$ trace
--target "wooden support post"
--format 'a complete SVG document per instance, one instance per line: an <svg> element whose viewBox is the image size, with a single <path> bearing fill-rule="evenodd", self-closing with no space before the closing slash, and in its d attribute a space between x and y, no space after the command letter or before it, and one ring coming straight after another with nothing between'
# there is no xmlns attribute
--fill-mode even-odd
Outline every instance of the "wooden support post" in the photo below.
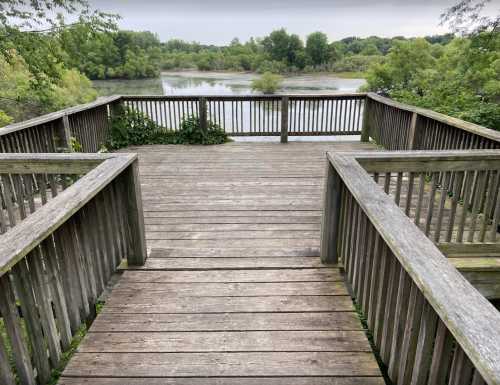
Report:
<svg viewBox="0 0 500 385"><path fill-rule="evenodd" d="M338 251L337 246L339 233L340 221L341 191L341 181L339 176L329 161L327 161L324 194L324 204L322 220L321 233L320 256L323 263L335 264L338 263Z"/></svg>
<svg viewBox="0 0 500 385"><path fill-rule="evenodd" d="M408 150L413 150L417 149L418 145L417 140L418 125L419 119L419 115L417 112L413 112L412 115L409 132L408 135Z"/></svg>
<svg viewBox="0 0 500 385"><path fill-rule="evenodd" d="M71 147L70 143L71 133L68 115L63 115L65 116L62 116L57 135L58 135L60 149L66 151L71 151Z"/></svg>
<svg viewBox="0 0 500 385"><path fill-rule="evenodd" d="M289 97L284 95L281 99L281 143L287 143L288 141L288 128L289 124L288 120L289 110Z"/></svg>
<svg viewBox="0 0 500 385"><path fill-rule="evenodd" d="M144 217L142 203L142 199L139 175L138 160L135 160L129 167L126 172L127 174L126 178L127 178L126 184L128 189L126 202L128 222L130 230L130 237L131 248L127 258L128 265L133 266L141 266L145 263L147 256L145 233Z"/></svg>
<svg viewBox="0 0 500 385"><path fill-rule="evenodd" d="M370 138L370 120L371 118L369 108L370 110L370 105L372 102L368 95L366 96L364 105L363 114L362 128L361 139L362 142L369 142Z"/></svg>
<svg viewBox="0 0 500 385"><path fill-rule="evenodd" d="M205 97L200 97L199 100L199 112L200 116L199 117L201 130L206 133L207 131L208 124L207 111L207 101Z"/></svg>

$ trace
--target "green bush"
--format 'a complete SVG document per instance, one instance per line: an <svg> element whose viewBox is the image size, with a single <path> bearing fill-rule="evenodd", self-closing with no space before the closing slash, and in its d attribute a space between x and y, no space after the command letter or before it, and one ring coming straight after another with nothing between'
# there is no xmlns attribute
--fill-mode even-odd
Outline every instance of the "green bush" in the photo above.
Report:
<svg viewBox="0 0 500 385"><path fill-rule="evenodd" d="M199 118L195 116L191 116L182 120L180 131L175 135L176 143L179 144L202 144L206 145L213 144L220 144L228 141L228 137L222 128L216 124L210 121L207 122L207 131L202 131Z"/></svg>
<svg viewBox="0 0 500 385"><path fill-rule="evenodd" d="M182 119L180 131L165 130L144 114L127 107L119 109L111 121L110 138L106 146L108 149L117 149L133 145L166 144L201 144L205 145L216 144L221 144L229 141L228 136L221 127L210 121L207 122L207 130L203 131L198 117L192 116Z"/></svg>
<svg viewBox="0 0 500 385"><path fill-rule="evenodd" d="M265 94L272 94L281 88L283 78L279 75L274 74L269 72L266 72L258 79L253 80L251 85L253 90L262 92Z"/></svg>

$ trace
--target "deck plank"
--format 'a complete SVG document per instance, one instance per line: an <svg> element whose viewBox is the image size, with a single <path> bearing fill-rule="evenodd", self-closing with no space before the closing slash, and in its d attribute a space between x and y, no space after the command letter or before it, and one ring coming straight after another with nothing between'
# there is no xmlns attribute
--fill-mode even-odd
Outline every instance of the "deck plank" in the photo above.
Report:
<svg viewBox="0 0 500 385"><path fill-rule="evenodd" d="M221 146L147 146L129 149L139 153L147 242L150 254L145 266L125 270L83 342L65 370L59 384L68 385L90 384L101 385L350 385L358 384L379 385L384 383L338 266L323 266L319 259L319 243L325 151L373 150L373 145L347 142L329 143L314 142L283 145L264 143L233 143Z"/></svg>

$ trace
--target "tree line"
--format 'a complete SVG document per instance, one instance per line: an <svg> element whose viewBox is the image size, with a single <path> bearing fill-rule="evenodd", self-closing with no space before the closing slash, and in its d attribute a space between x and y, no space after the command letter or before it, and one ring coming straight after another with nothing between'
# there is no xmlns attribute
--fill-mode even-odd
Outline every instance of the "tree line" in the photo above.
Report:
<svg viewBox="0 0 500 385"><path fill-rule="evenodd" d="M383 38L374 36L366 38L353 37L331 42L323 32L312 32L305 40L280 28L261 38L251 38L245 42L234 39L226 46L207 45L175 39L163 42L152 32L121 31L117 27L117 16L93 10L85 0L67 0L31 2L28 8L24 1L5 0L0 3L0 126L68 106L93 100L97 95L90 80L99 79L132 79L156 77L162 70L185 69L251 71L262 73L291 73L317 71L340 72L354 72L367 78L366 90L377 92L408 103L432 109L495 129L500 129L500 17L488 18L479 14L488 0L463 0L443 13L443 22L450 24L451 34L410 39L403 37ZM61 16L54 17L54 7L79 15L77 22L68 25ZM43 20L50 27L41 30L37 20ZM475 27L465 31L464 25Z"/></svg>
<svg viewBox="0 0 500 385"><path fill-rule="evenodd" d="M383 38L373 36L368 38L350 37L338 41L330 42L326 34L322 32L313 32L303 41L297 34L290 34L284 29L279 29L262 38L251 38L243 43L236 38L227 46L202 45L198 43L191 43L180 40L171 40L161 45L164 53L160 68L166 70L191 68L202 70L224 70L284 73L323 71L334 72L364 72L370 64L380 61L396 41L406 41L405 37ZM454 37L449 35L425 37L429 42L437 44L447 44Z"/></svg>

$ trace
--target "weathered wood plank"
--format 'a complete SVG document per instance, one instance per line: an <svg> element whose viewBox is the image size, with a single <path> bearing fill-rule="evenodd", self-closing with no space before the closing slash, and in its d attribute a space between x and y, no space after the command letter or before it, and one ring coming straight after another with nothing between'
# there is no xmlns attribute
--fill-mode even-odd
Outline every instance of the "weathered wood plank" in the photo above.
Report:
<svg viewBox="0 0 500 385"><path fill-rule="evenodd" d="M320 281L343 282L343 277L338 269L298 269L294 270L286 269L268 270L222 270L200 271L125 271L119 283L124 284L127 282L152 283L156 282L171 283L185 282L190 283L199 282L203 283L214 282L292 282L297 281L301 282Z"/></svg>
<svg viewBox="0 0 500 385"><path fill-rule="evenodd" d="M203 298L197 297L178 297L175 301L169 302L165 302L162 297L155 303L142 303L144 302L134 303L130 299L112 296L107 302L104 311L111 313L145 313L149 314L154 313L204 313L225 312L229 313L238 312L296 312L341 311L352 311L354 308L351 300L349 296L292 296L240 297L207 297Z"/></svg>
<svg viewBox="0 0 500 385"><path fill-rule="evenodd" d="M120 378L70 377L63 377L57 382L61 385L81 385L85 384L102 385L122 385L126 383L128 385L264 385L262 384L271 385L385 385L385 381L380 377L283 377L258 377L254 378L244 377L235 377L189 378L126 378L122 377Z"/></svg>
<svg viewBox="0 0 500 385"><path fill-rule="evenodd" d="M145 301L154 300L153 297L173 298L180 297L204 297L209 296L213 297L222 296L267 296L276 294L288 296L295 295L348 295L345 285L341 282L330 282L261 282L255 283L251 282L235 283L140 283L128 282L124 284L120 282L114 287L113 292L118 295Z"/></svg>
<svg viewBox="0 0 500 385"><path fill-rule="evenodd" d="M138 314L102 313L94 322L91 328L91 332L120 332L127 333L131 331L144 332L209 331L280 330L363 330L355 311L341 312L275 313L235 313L179 314Z"/></svg>
<svg viewBox="0 0 500 385"><path fill-rule="evenodd" d="M283 352L276 353L268 352L247 353L126 353L101 354L91 353L76 353L65 370L65 376L94 376L96 372L103 377L189 377L238 376L366 376L379 376L379 369L372 353L324 352L299 352L295 353Z"/></svg>
<svg viewBox="0 0 500 385"><path fill-rule="evenodd" d="M214 258L209 257L201 258L191 258L186 257L182 258L148 258L144 266L140 267L136 267L137 269L152 270L179 270L222 269L245 269L268 268L285 268L289 269L300 268L322 268L328 266L322 264L319 258L305 257L272 257L268 258L264 257L246 258L237 257L233 258L224 257Z"/></svg>
<svg viewBox="0 0 500 385"><path fill-rule="evenodd" d="M224 352L275 352L284 351L365 352L372 352L369 344L363 331L270 331L198 332L134 332L125 333L89 333L88 336L78 349L79 353L125 353L130 352L139 353Z"/></svg>

